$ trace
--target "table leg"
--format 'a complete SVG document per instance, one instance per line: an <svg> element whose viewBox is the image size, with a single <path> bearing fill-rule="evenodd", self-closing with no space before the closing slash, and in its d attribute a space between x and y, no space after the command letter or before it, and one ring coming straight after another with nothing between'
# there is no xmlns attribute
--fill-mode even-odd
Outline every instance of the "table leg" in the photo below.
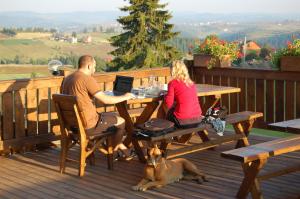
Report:
<svg viewBox="0 0 300 199"><path fill-rule="evenodd" d="M252 162L246 163L242 165L244 172L244 178L237 194L237 198L242 199L246 198L249 192L251 191L252 195L252 196L254 199L258 198L262 198L262 196L259 190L260 190L260 186L258 181L256 178L258 174L261 169L265 164L267 160L265 159L259 159Z"/></svg>
<svg viewBox="0 0 300 199"><path fill-rule="evenodd" d="M137 119L136 124L141 124L145 122L150 119L154 111L155 111L159 104L159 102L149 102L151 103L147 103L147 104L140 116Z"/></svg>
<svg viewBox="0 0 300 199"><path fill-rule="evenodd" d="M127 134L126 139L125 137L124 144L128 147L130 147L131 146L132 136L134 129L134 125L132 120L129 114L127 109L127 105L126 100L125 102L121 102L117 104L116 103L116 107L118 111L120 116L125 119L125 127Z"/></svg>

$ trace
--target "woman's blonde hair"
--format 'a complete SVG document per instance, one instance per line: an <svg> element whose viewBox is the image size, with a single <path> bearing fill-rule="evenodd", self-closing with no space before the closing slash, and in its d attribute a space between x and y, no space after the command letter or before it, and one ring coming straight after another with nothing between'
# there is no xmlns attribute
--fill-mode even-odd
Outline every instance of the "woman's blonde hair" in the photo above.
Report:
<svg viewBox="0 0 300 199"><path fill-rule="evenodd" d="M171 67L171 75L173 79L175 79L179 80L183 82L188 86L192 85L193 83L193 82L190 78L187 67L186 66L183 61L179 60L175 60L177 61L173 61Z"/></svg>

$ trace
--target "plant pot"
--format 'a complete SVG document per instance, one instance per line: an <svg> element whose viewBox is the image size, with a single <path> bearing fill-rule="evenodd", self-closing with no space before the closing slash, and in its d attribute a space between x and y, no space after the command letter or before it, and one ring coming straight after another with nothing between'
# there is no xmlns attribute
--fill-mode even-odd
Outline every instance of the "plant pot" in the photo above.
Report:
<svg viewBox="0 0 300 199"><path fill-rule="evenodd" d="M227 55L223 56L223 57L220 62L220 67L222 68L231 67L231 63L232 63L230 56L231 55Z"/></svg>
<svg viewBox="0 0 300 199"><path fill-rule="evenodd" d="M208 64L213 57L212 55L200 54L194 54L194 67L207 67ZM212 67L220 67L224 68L227 67L231 67L231 60L229 55L226 55L222 58L221 62L217 57L217 60L214 66Z"/></svg>
<svg viewBox="0 0 300 199"><path fill-rule="evenodd" d="M284 56L280 58L280 67L281 71L300 71L300 56Z"/></svg>

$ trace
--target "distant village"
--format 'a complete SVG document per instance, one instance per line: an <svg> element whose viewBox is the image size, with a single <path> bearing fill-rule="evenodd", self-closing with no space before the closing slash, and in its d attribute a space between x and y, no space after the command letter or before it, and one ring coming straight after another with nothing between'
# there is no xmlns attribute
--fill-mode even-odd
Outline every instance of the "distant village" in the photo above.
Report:
<svg viewBox="0 0 300 199"><path fill-rule="evenodd" d="M54 41L63 42L68 42L73 44L78 43L85 43L87 44L92 42L92 37L90 35L84 36L80 38L77 38L77 35L73 33L70 37L70 35L67 35L63 33L54 33L50 38L50 40Z"/></svg>

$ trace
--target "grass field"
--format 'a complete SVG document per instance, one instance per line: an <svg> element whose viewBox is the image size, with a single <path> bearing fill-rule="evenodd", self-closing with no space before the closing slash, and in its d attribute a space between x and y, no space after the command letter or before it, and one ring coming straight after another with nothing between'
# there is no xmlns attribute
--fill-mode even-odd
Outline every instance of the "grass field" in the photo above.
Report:
<svg viewBox="0 0 300 199"><path fill-rule="evenodd" d="M49 39L52 34L46 33L18 33L15 37L11 38L4 36L0 37L0 59L14 59L18 55L21 60L27 62L31 59L47 59L60 56L71 54L78 55L89 54L105 59L112 56L108 54L114 48L109 44L108 40L113 34L99 33L91 33L92 39L92 43L88 44L81 43L73 44L67 42L63 42L53 41ZM81 37L86 36L89 34L78 34L78 38L83 38Z"/></svg>
<svg viewBox="0 0 300 199"><path fill-rule="evenodd" d="M34 65L36 66L30 65L0 65L0 80L18 79L25 78L30 78L34 76L37 77L44 77L51 76L51 73L49 73L48 67L43 65Z"/></svg>
<svg viewBox="0 0 300 199"><path fill-rule="evenodd" d="M251 130L251 134L253 135L257 135L271 137L276 137L280 138L287 137L295 134L290 133L277 131L276 131L264 129L254 128ZM227 129L233 131L233 127L231 125L227 125L226 128Z"/></svg>

